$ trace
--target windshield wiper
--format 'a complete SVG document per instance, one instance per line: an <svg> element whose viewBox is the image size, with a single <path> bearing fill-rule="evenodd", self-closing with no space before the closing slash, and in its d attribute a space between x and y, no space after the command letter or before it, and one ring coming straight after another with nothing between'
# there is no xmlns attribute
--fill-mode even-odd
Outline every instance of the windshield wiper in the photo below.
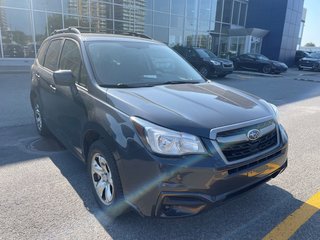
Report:
<svg viewBox="0 0 320 240"><path fill-rule="evenodd" d="M120 83L116 83L118 84L99 84L99 86L109 88L132 88L145 87L149 87L154 85L142 83L132 84Z"/></svg>
<svg viewBox="0 0 320 240"><path fill-rule="evenodd" d="M201 81L193 80L173 80L171 81L162 82L158 83L155 83L155 85L162 85L177 84L193 84L202 83Z"/></svg>
<svg viewBox="0 0 320 240"><path fill-rule="evenodd" d="M98 86L109 88L131 88L146 87L150 87L160 85L179 84L192 84L201 83L200 81L194 80L175 80L171 81L159 82L152 83L154 82L144 83L128 84L124 83L112 84L114 85L106 84L101 84Z"/></svg>

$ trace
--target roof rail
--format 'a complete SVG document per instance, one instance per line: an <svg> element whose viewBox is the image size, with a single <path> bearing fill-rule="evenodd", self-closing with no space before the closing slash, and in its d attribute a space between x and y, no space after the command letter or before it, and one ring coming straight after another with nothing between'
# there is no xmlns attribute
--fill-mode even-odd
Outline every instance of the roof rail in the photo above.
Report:
<svg viewBox="0 0 320 240"><path fill-rule="evenodd" d="M94 28L78 26L70 26L70 27L63 29L55 30L50 34L53 35L63 33L70 33L81 34L80 30L83 30L83 32L91 33ZM109 30L114 34L116 34L128 36L133 36L148 39L152 39L152 38L144 34L139 33L135 32L128 32L120 30ZM93 31L94 34L94 32L98 33L102 33L105 31Z"/></svg>
<svg viewBox="0 0 320 240"><path fill-rule="evenodd" d="M53 35L63 33L70 33L81 34L81 33L77 28L73 27L68 27L68 28L56 30L55 30L50 34Z"/></svg>
<svg viewBox="0 0 320 240"><path fill-rule="evenodd" d="M134 32L130 32L120 31L115 30L115 32L114 30L115 34L125 35L130 36L140 37L141 38L152 39L152 38L144 34ZM117 33L118 32L120 33Z"/></svg>

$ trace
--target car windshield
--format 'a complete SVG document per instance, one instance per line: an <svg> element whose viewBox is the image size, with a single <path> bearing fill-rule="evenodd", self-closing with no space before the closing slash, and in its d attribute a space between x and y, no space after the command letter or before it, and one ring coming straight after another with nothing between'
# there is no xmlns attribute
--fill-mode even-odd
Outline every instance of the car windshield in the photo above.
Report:
<svg viewBox="0 0 320 240"><path fill-rule="evenodd" d="M96 41L94 42L88 42L86 46L93 69L99 85L109 87L132 87L149 86L173 83L175 84L184 83L194 83L205 82L201 75L182 58L167 46L153 43L139 42L119 41L115 42L111 41Z"/></svg>
<svg viewBox="0 0 320 240"><path fill-rule="evenodd" d="M267 56L261 55L257 55L256 57L261 60L269 60L269 58L265 57Z"/></svg>
<svg viewBox="0 0 320 240"><path fill-rule="evenodd" d="M314 53L310 53L309 55L311 58L320 59L320 53L316 52L312 52Z"/></svg>
<svg viewBox="0 0 320 240"><path fill-rule="evenodd" d="M206 49L196 49L196 51L201 57L208 58L217 58L217 56L213 53L210 51Z"/></svg>

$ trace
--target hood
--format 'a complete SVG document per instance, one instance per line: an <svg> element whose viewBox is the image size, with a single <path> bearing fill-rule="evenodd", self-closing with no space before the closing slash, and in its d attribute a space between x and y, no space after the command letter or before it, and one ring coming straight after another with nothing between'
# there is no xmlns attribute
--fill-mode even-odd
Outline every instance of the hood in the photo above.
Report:
<svg viewBox="0 0 320 240"><path fill-rule="evenodd" d="M207 138L209 138L210 130L214 128L233 124L269 116L271 115L270 111L263 101L251 95L242 92L219 84L211 83L203 83L199 84L186 84L166 85L150 87L121 89L107 89L107 102L114 107L130 116L134 116L139 117L164 127L178 131L184 132Z"/></svg>
<svg viewBox="0 0 320 240"><path fill-rule="evenodd" d="M234 63L230 60L221 58L212 58L212 60L218 61L223 63L224 64L230 64Z"/></svg>
<svg viewBox="0 0 320 240"><path fill-rule="evenodd" d="M222 58L218 58L210 57L212 58L207 57L209 58L205 58L203 59L208 61L212 60L217 61L222 63L225 64L230 64L234 63L230 60Z"/></svg>
<svg viewBox="0 0 320 240"><path fill-rule="evenodd" d="M319 62L320 60L320 59L308 57L305 57L300 60L306 61Z"/></svg>

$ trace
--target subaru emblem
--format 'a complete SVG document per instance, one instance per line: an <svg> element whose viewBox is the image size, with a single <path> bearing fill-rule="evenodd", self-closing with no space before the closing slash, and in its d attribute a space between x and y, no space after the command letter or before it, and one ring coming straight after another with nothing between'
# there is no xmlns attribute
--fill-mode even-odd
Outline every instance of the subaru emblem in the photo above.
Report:
<svg viewBox="0 0 320 240"><path fill-rule="evenodd" d="M260 130L256 129L254 129L250 130L247 134L247 138L251 141L254 141L258 139L259 138L261 133Z"/></svg>

